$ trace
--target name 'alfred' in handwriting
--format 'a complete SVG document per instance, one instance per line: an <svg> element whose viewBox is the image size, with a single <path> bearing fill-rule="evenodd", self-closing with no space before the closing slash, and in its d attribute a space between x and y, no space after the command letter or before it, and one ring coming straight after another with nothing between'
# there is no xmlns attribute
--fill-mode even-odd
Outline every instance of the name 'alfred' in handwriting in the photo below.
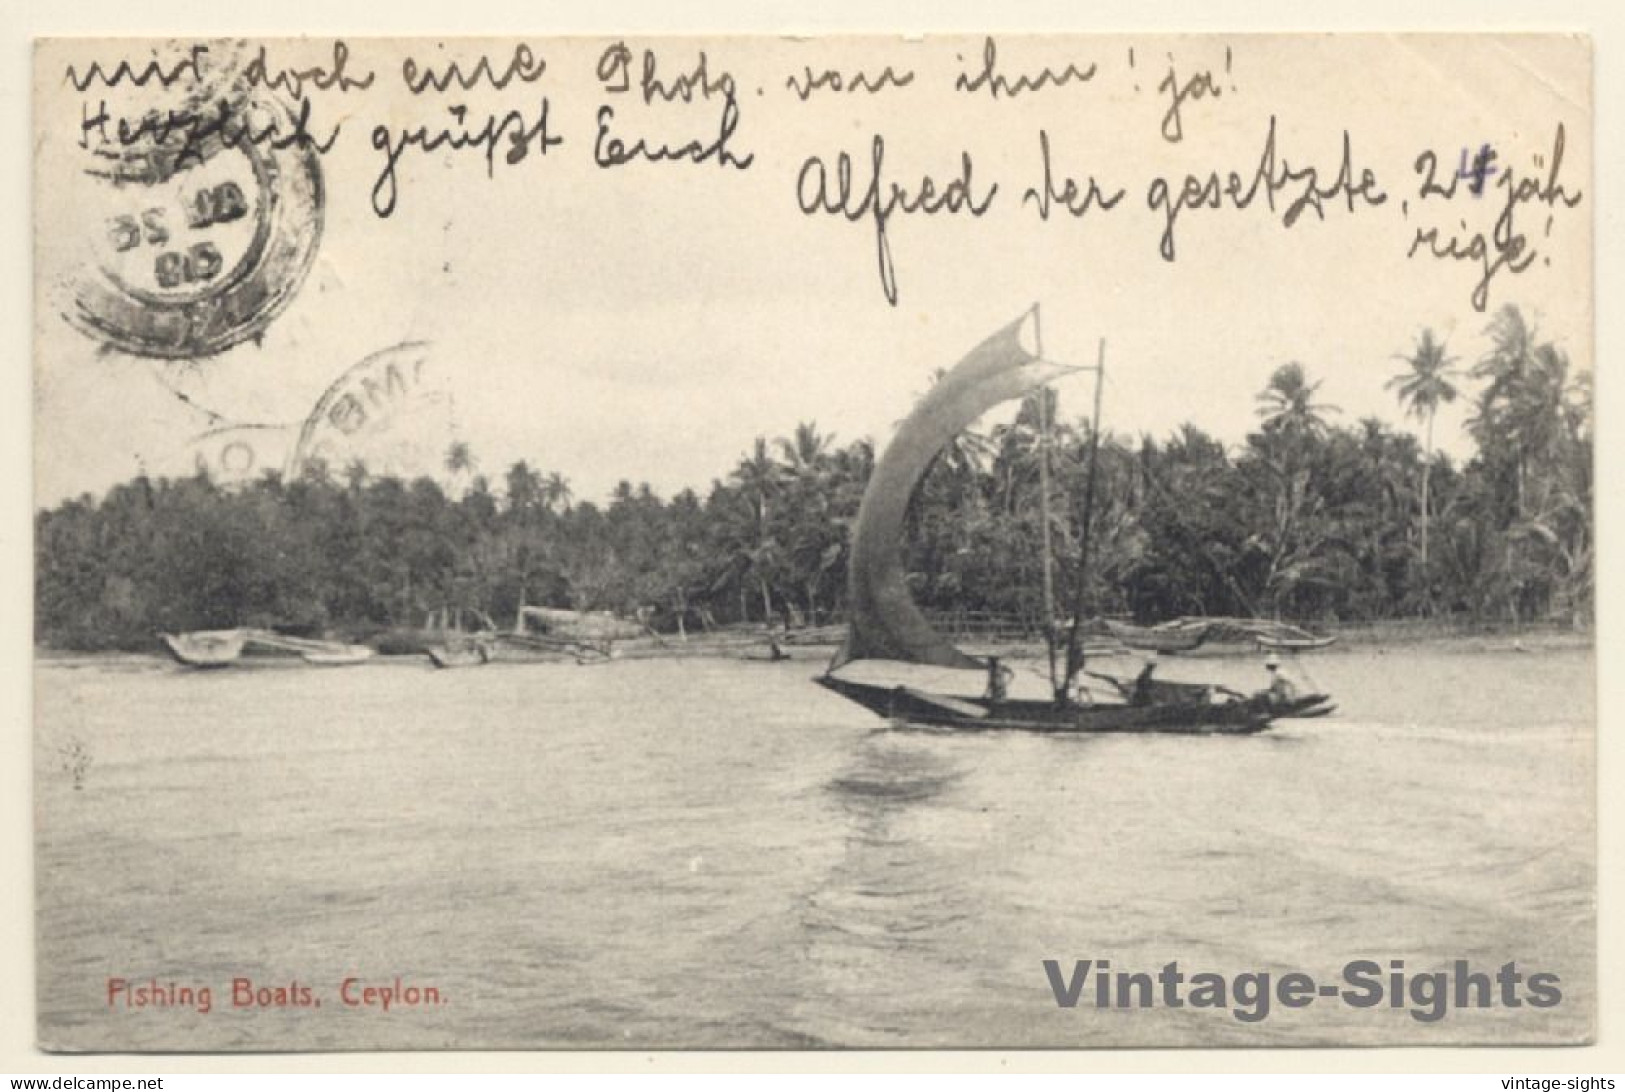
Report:
<svg viewBox="0 0 1625 1092"><path fill-rule="evenodd" d="M982 217L992 205L999 185L990 183L978 198L974 177L974 165L970 152L961 152L959 175L942 188L927 174L912 191L893 181L883 181L885 142L880 134L873 135L867 183L854 183L854 159L844 151L836 157L833 174L820 156L806 158L797 176L797 197L801 212L809 216L825 214L842 216L853 223L870 217L874 223L878 271L885 298L895 307L899 288L886 224L894 213L933 215L945 213Z"/></svg>

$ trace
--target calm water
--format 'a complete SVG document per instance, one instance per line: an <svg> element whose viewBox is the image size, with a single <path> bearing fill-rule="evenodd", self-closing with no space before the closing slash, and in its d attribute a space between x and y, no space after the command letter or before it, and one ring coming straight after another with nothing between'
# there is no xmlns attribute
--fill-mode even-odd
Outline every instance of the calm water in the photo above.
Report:
<svg viewBox="0 0 1625 1092"><path fill-rule="evenodd" d="M1338 695L1341 713L1248 738L959 736L895 730L809 682L818 665L693 661L435 671L419 663L195 673L152 661L44 663L36 670L39 1002L43 1044L82 1049L218 1049L412 1047L925 1047L1572 1041L1590 1035L1594 1006L1593 660L1588 653L1328 652L1307 660L1316 683ZM1563 1004L1546 1010L1463 1010L1426 1025L1397 1008L1351 1009L1327 999L1250 1024L1217 1010L1057 1008L1040 962L1105 957L1119 970L1306 971L1332 982L1350 958L1398 959L1423 972L1462 958L1489 972L1508 961L1561 976ZM212 987L213 1010L108 1007L108 977ZM342 1004L341 981L436 986L441 1006L380 1010ZM321 1008L232 1009L231 978L308 987ZM1169 668L1257 684L1257 663L1213 660ZM75 790L74 754L90 758Z"/></svg>

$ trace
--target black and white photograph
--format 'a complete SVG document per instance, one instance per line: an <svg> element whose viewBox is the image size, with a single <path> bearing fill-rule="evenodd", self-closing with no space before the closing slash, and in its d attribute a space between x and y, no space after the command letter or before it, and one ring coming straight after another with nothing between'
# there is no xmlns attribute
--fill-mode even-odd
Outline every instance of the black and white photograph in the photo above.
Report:
<svg viewBox="0 0 1625 1092"><path fill-rule="evenodd" d="M33 52L33 939L37 1044L43 1052L1048 1050L1241 1047L1572 1046L1596 1041L1599 1005L1592 43L1582 34L919 34L915 36L40 38Z"/></svg>

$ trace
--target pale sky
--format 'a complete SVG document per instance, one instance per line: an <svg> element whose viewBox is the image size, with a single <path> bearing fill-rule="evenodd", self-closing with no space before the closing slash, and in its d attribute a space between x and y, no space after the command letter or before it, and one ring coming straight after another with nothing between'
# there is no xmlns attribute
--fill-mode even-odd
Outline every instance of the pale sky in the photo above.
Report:
<svg viewBox="0 0 1625 1092"><path fill-rule="evenodd" d="M649 105L599 89L592 72L607 42L530 43L550 66L539 81L499 93L411 97L399 90L400 46L353 41L351 69L379 72L367 93L315 95L312 116L345 128L321 166L328 207L310 274L261 339L182 368L106 350L59 318L52 286L77 275L100 221L143 193L86 189L76 137L82 99L59 81L69 50L42 53L37 233L36 503L104 488L137 472L189 473L209 407L233 424L285 426L255 432L267 462L285 456L322 393L359 360L402 341L425 341L432 382L391 427L401 468L434 473L451 439L467 441L493 480L516 458L567 475L580 499L600 499L621 479L650 482L663 495L725 475L756 435L782 436L807 419L844 442L865 435L884 441L932 375L1036 301L1042 305L1046 356L1087 365L1108 341L1105 425L1115 433L1165 435L1187 420L1231 443L1257 425L1254 397L1280 363L1300 360L1346 424L1368 415L1403 422L1387 382L1423 326L1433 326L1466 368L1481 356L1494 309L1515 301L1585 369L1592 363L1590 59L1583 46L1561 39L1113 37L1041 40L1000 37L1000 72L1096 65L1092 80L1006 99L953 91L954 76L981 67L982 38L894 42L717 39L658 44L662 77L692 69L703 47L710 72L735 75L740 120L728 147L752 167L638 162L606 170L592 164L597 108L612 106L614 136L712 140L722 101ZM1572 210L1529 201L1513 221L1538 252L1525 273L1497 272L1484 314L1469 303L1479 264L1404 257L1419 224L1465 237L1490 233L1506 191L1420 200L1414 160L1434 148L1443 182L1466 147L1494 146L1498 165L1543 180L1559 122L1567 128L1560 182L1584 199ZM1302 184L1285 189L1276 209L1185 209L1176 224L1177 261L1158 256L1163 214L1147 207L1153 178L1256 171L1273 114L1277 158L1335 180L1348 130L1355 182L1370 168L1388 203L1351 214L1340 197L1286 229L1281 215ZM885 139L884 181L917 192L922 172L947 187L971 154L975 198L999 185L986 216L893 214L885 226L899 290L895 307L881 293L874 219L801 214L796 179L805 160L852 156L853 207L869 183L874 135ZM448 105L467 104L470 128L515 109L531 124L545 93L557 148L487 172L483 153L409 150L399 162L397 211L380 220L369 201L384 156L371 146L372 126L445 126ZM1038 131L1048 132L1053 173L1126 190L1115 210L1041 222L1021 193L1042 180ZM801 104L782 85L806 66L877 70L887 64L917 73L912 85L875 96L820 94ZM1166 101L1156 90L1171 65L1181 79L1208 69L1222 94L1185 103L1179 144L1160 135ZM1466 455L1465 398L1439 416L1438 445ZM331 40L272 47L301 66L331 58ZM406 47L422 61L476 57L476 45ZM1074 417L1088 404L1088 380L1063 385L1063 413ZM512 41L488 49L506 61Z"/></svg>

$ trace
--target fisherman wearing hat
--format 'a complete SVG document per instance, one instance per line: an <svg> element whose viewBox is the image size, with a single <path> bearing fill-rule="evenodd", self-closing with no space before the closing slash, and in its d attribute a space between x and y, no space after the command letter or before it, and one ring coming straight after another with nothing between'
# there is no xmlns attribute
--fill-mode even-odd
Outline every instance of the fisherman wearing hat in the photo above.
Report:
<svg viewBox="0 0 1625 1092"><path fill-rule="evenodd" d="M1265 666L1270 678L1269 684L1266 692L1272 704L1281 705L1287 704L1297 699L1298 695L1297 689L1279 670L1280 663L1278 658L1273 652L1266 656Z"/></svg>

